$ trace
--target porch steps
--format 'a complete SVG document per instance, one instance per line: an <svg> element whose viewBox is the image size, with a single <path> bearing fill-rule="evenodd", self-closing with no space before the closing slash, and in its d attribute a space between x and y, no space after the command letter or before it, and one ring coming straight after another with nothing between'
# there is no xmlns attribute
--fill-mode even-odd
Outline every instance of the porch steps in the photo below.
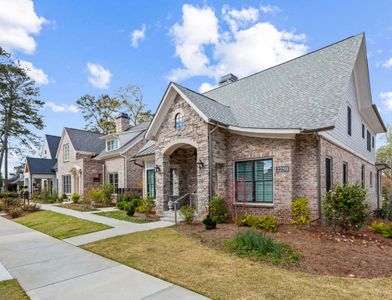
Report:
<svg viewBox="0 0 392 300"><path fill-rule="evenodd" d="M163 221L170 222L174 223L175 221L175 215L174 211L165 211L163 214L163 215L160 220ZM178 223L183 221L184 220L180 215L178 211L177 214L177 221Z"/></svg>

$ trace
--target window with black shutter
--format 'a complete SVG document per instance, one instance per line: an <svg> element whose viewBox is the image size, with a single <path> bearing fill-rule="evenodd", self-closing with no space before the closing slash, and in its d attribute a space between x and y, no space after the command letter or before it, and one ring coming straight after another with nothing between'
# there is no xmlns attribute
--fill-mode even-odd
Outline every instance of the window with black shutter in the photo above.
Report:
<svg viewBox="0 0 392 300"><path fill-rule="evenodd" d="M348 135L352 136L352 116L351 109L348 105L347 110L347 131Z"/></svg>
<svg viewBox="0 0 392 300"><path fill-rule="evenodd" d="M331 190L332 186L332 158L328 157L325 160L325 169L326 187L326 191L328 192Z"/></svg>
<svg viewBox="0 0 392 300"><path fill-rule="evenodd" d="M342 181L344 185L347 185L348 183L348 165L345 161L343 164L343 179Z"/></svg>
<svg viewBox="0 0 392 300"><path fill-rule="evenodd" d="M370 153L371 149L371 135L368 129L367 132L367 149Z"/></svg>

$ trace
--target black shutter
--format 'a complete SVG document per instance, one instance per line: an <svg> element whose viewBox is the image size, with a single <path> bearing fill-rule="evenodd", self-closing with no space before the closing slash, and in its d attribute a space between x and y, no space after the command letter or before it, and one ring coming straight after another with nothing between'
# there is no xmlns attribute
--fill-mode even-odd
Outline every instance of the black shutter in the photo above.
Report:
<svg viewBox="0 0 392 300"><path fill-rule="evenodd" d="M352 122L351 117L352 119L351 113L351 109L348 105L347 110L347 120L348 124L346 125L348 125L347 130L348 135L352 136Z"/></svg>

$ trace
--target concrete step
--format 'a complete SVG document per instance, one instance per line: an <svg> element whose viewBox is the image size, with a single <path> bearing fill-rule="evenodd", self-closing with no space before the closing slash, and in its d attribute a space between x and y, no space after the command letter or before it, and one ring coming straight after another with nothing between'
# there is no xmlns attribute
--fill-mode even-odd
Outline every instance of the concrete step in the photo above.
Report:
<svg viewBox="0 0 392 300"><path fill-rule="evenodd" d="M175 222L175 215L174 211L165 211L160 219L161 221L174 222ZM182 222L184 220L183 217L180 216L179 212L177 212L177 222Z"/></svg>

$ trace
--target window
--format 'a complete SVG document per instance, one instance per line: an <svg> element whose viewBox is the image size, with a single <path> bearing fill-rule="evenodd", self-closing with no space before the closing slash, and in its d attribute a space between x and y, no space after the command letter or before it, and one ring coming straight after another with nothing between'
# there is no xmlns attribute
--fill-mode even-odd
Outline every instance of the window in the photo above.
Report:
<svg viewBox="0 0 392 300"><path fill-rule="evenodd" d="M106 150L109 151L115 150L119 148L119 140L117 139L110 139L112 140L107 140L106 143Z"/></svg>
<svg viewBox="0 0 392 300"><path fill-rule="evenodd" d="M153 169L148 169L147 172L146 176L147 178L146 183L147 181L147 196L151 197L155 197L155 170Z"/></svg>
<svg viewBox="0 0 392 300"><path fill-rule="evenodd" d="M71 192L71 176L69 175L64 175L63 178L63 193L68 194L72 193Z"/></svg>
<svg viewBox="0 0 392 300"><path fill-rule="evenodd" d="M348 165L345 161L343 164L343 185L347 185L348 183Z"/></svg>
<svg viewBox="0 0 392 300"><path fill-rule="evenodd" d="M175 128L178 129L182 128L183 126L183 117L181 113L177 113L175 117Z"/></svg>
<svg viewBox="0 0 392 300"><path fill-rule="evenodd" d="M363 123L362 125L362 137L364 140L365 136L365 127Z"/></svg>
<svg viewBox="0 0 392 300"><path fill-rule="evenodd" d="M325 168L326 186L326 191L328 192L331 190L332 186L332 181L333 183L332 176L332 158L328 157L326 157L325 162Z"/></svg>
<svg viewBox="0 0 392 300"><path fill-rule="evenodd" d="M108 176L108 180L109 184L113 185L115 188L115 193L117 193L118 189L118 173L109 173Z"/></svg>
<svg viewBox="0 0 392 300"><path fill-rule="evenodd" d="M373 173L371 172L370 171L369 180L370 187L373 187Z"/></svg>
<svg viewBox="0 0 392 300"><path fill-rule="evenodd" d="M348 105L347 108L347 131L348 135L352 136L352 120L351 109Z"/></svg>
<svg viewBox="0 0 392 300"><path fill-rule="evenodd" d="M372 136L372 147L374 150L375 146L375 138L376 137Z"/></svg>
<svg viewBox="0 0 392 300"><path fill-rule="evenodd" d="M365 167L363 164L361 167L361 184L362 188L365 188Z"/></svg>
<svg viewBox="0 0 392 300"><path fill-rule="evenodd" d="M263 159L260 160L236 162L235 165L236 193L236 200L244 202L273 203L273 163L272 159Z"/></svg>
<svg viewBox="0 0 392 300"><path fill-rule="evenodd" d="M69 161L69 144L65 144L63 147L63 161L65 162Z"/></svg>
<svg viewBox="0 0 392 300"><path fill-rule="evenodd" d="M367 149L370 153L371 149L371 135L368 129L367 132Z"/></svg>

